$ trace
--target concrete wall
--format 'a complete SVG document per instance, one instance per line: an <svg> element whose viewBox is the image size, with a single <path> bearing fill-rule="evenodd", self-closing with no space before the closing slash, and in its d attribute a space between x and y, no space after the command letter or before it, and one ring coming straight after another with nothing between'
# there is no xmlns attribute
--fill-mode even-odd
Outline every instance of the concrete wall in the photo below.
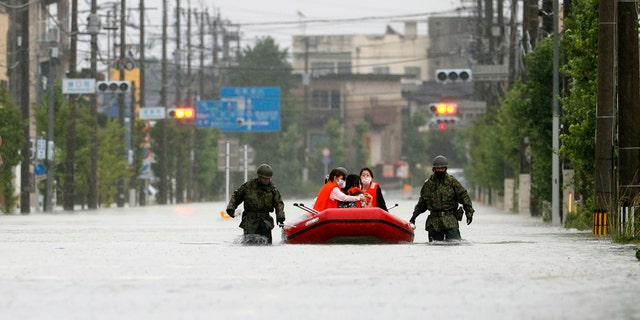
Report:
<svg viewBox="0 0 640 320"><path fill-rule="evenodd" d="M530 199L531 195L530 189L531 191L531 180L529 174L520 174L519 177L518 200L518 211L520 214L524 214L531 215Z"/></svg>
<svg viewBox="0 0 640 320"><path fill-rule="evenodd" d="M509 178L504 180L504 192L503 207L505 211L514 211L514 192L515 182L513 178Z"/></svg>

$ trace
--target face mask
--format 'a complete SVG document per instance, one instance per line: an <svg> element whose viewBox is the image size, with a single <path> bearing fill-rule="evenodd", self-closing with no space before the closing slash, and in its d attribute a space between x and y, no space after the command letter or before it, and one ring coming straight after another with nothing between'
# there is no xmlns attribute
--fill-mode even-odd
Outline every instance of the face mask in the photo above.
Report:
<svg viewBox="0 0 640 320"><path fill-rule="evenodd" d="M434 176L439 179L441 179L445 177L446 173L447 172L434 172Z"/></svg>
<svg viewBox="0 0 640 320"><path fill-rule="evenodd" d="M266 180L266 181L262 179L259 178L258 180L261 185L265 186L269 185L270 181L271 180Z"/></svg>
<svg viewBox="0 0 640 320"><path fill-rule="evenodd" d="M341 189L345 187L346 186L346 182L343 180L339 180L338 183L338 185Z"/></svg>
<svg viewBox="0 0 640 320"><path fill-rule="evenodd" d="M362 181L365 184L370 184L372 180L370 177L365 177L367 178L363 178Z"/></svg>

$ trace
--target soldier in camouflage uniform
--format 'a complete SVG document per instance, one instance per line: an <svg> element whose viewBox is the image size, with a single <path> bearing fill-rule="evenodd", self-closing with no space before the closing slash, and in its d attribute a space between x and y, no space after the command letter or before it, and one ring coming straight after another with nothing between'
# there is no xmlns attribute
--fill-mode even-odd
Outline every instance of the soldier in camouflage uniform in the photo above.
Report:
<svg viewBox="0 0 640 320"><path fill-rule="evenodd" d="M230 217L235 217L235 209L244 201L244 209L239 227L244 230L244 243L260 242L258 235L266 238L266 242L272 244L272 233L271 231L274 227L274 221L272 217L269 213L275 210L277 224L282 226L285 220L284 205L279 191L271 181L273 173L272 168L267 164L263 164L258 167L257 171L258 177L250 180L241 185L233 194L227 206L226 212Z"/></svg>
<svg viewBox="0 0 640 320"><path fill-rule="evenodd" d="M429 241L461 240L458 221L461 221L464 213L466 217L467 226L472 223L474 211L471 200L466 189L462 186L458 180L446 172L448 164L447 159L443 156L436 156L433 162L433 175L425 181L420 193L420 197L415 207L410 223L414 224L417 217L427 210L431 211L424 226L428 234ZM458 208L461 203L462 207Z"/></svg>

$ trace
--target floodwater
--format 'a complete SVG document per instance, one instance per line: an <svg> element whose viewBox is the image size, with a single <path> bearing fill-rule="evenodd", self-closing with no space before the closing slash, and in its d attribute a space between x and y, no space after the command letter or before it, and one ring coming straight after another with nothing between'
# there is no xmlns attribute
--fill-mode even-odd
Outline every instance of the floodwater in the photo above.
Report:
<svg viewBox="0 0 640 320"><path fill-rule="evenodd" d="M456 319L640 319L640 262L635 257L636 245L612 244L608 238L594 237L589 233L549 226L537 219L506 213L477 203L473 224L460 226L464 242L457 244L429 244L423 227L427 214L418 217L415 242L411 244L387 245L293 245L281 243L279 231L274 229L274 246L245 246L238 244L240 219L223 219L220 214L226 204L213 203L104 209L88 212L0 216L0 319L391 319L395 318ZM415 200L387 199L388 204L400 204L390 212L409 220ZM287 219L291 221L305 212L293 206L294 201L311 205L311 200L286 200Z"/></svg>

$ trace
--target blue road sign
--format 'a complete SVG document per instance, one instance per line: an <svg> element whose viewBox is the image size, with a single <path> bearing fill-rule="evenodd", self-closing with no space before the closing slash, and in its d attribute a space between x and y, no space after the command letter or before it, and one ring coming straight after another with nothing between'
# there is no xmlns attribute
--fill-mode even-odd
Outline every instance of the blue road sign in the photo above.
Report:
<svg viewBox="0 0 640 320"><path fill-rule="evenodd" d="M34 173L36 176L40 176L43 175L46 171L46 170L45 166L41 163L36 163L34 166Z"/></svg>
<svg viewBox="0 0 640 320"><path fill-rule="evenodd" d="M196 105L197 110L196 115L196 126L202 128L218 128L224 132L260 131L261 132L280 131L280 87L225 87L220 90L221 101L198 101Z"/></svg>

